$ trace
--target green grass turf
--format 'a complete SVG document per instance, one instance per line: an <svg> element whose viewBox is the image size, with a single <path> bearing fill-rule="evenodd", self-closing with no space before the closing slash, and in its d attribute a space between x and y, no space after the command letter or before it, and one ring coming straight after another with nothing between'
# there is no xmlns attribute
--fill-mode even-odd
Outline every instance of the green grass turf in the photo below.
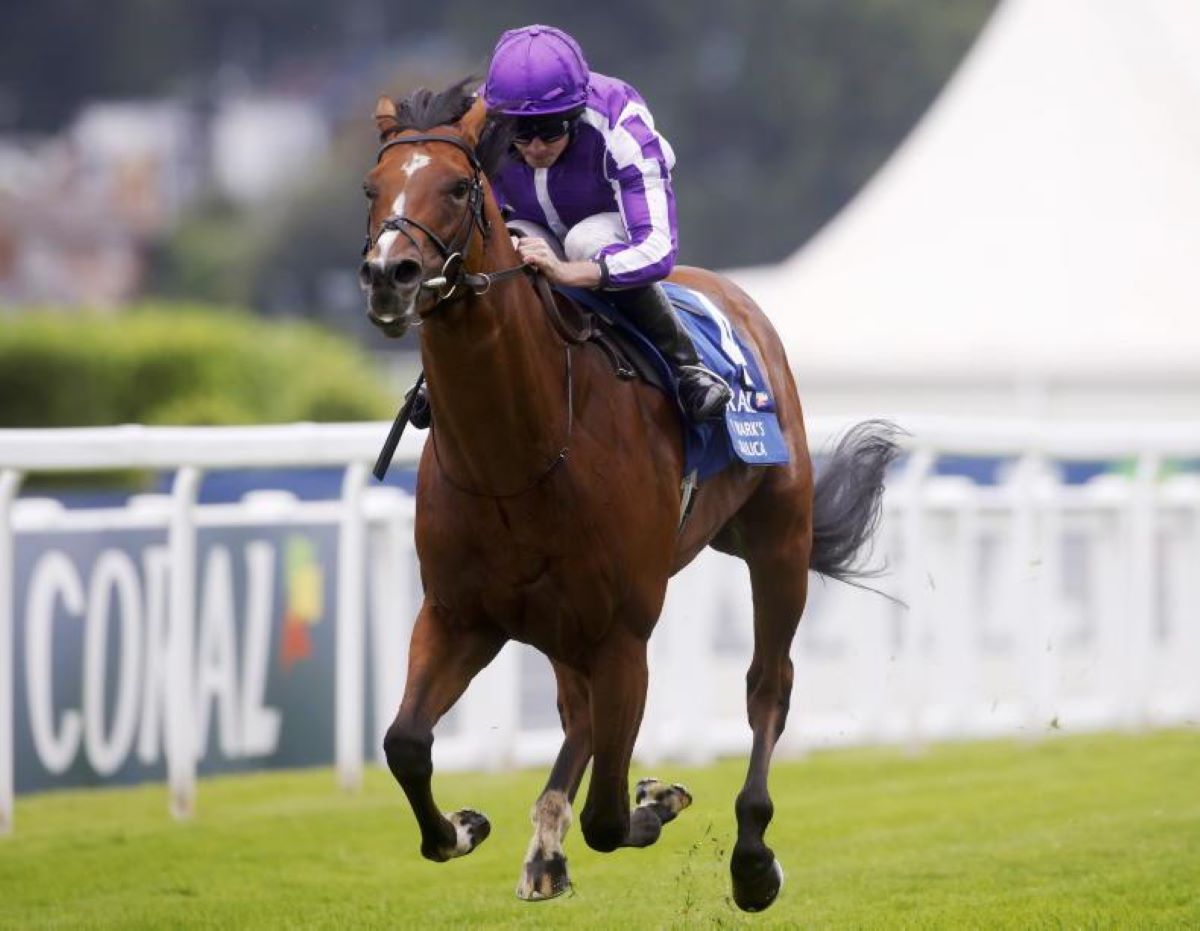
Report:
<svg viewBox="0 0 1200 931"><path fill-rule="evenodd" d="M18 798L15 835L0 840L0 927L548 927L641 929L654 927L1049 928L1200 927L1200 730L1139 735L1059 736L1034 744L1010 742L941 746L913 756L889 749L824 752L775 766L771 777L776 813L768 836L787 872L780 901L762 916L743 916L729 901L728 857L733 831L732 802L745 770L741 760L699 769L656 767L659 777L687 782L697 800L652 848L601 855L590 851L575 828L566 839L575 894L546 903L520 903L512 893L530 833L528 813L545 773L436 775L439 802L446 808L477 806L493 818L492 837L470 857L440 865L423 861L406 801L385 772L370 770L361 793L339 792L328 769L203 780L197 816L190 824L170 821L162 786Z"/></svg>

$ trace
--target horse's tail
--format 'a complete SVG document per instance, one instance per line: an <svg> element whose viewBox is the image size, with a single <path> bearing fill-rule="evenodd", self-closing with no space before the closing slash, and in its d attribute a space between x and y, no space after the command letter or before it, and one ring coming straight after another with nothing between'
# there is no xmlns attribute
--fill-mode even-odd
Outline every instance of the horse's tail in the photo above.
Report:
<svg viewBox="0 0 1200 931"><path fill-rule="evenodd" d="M810 568L820 574L846 582L878 574L878 570L865 569L859 565L860 552L873 535L880 517L885 472L901 451L896 439L900 429L888 421L873 420L859 423L844 434L819 470L813 493L813 545Z"/></svg>

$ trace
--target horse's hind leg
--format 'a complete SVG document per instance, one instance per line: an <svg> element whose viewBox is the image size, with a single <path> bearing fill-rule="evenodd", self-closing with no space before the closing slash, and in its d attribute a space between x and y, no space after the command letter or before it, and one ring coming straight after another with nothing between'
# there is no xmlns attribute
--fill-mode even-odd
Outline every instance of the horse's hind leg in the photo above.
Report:
<svg viewBox="0 0 1200 931"><path fill-rule="evenodd" d="M492 660L505 641L499 632L456 624L444 610L425 603L417 617L410 646L408 677L400 709L385 735L384 746L389 768L408 798L421 832L421 852L428 860L443 861L469 853L490 834L490 825L485 817L469 808L444 816L434 802L431 788L433 727L463 693L473 676Z"/></svg>
<svg viewBox="0 0 1200 931"><path fill-rule="evenodd" d="M518 897L527 900L547 899L560 895L570 888L566 859L562 844L572 818L571 806L592 753L592 741L589 686L583 675L559 663L553 663L558 686L558 707L564 733L564 741L546 784L533 809L534 834L527 852L517 890Z"/></svg>
<svg viewBox="0 0 1200 931"><path fill-rule="evenodd" d="M764 487L743 512L742 535L751 576L754 606L754 652L747 678L747 712L754 737L747 777L735 805L739 833L730 859L734 900L743 911L762 911L774 902L782 883L782 869L763 837L774 812L766 783L772 753L786 723L793 681L793 665L788 653L805 604L811 539L807 512L793 504L801 495L772 496Z"/></svg>

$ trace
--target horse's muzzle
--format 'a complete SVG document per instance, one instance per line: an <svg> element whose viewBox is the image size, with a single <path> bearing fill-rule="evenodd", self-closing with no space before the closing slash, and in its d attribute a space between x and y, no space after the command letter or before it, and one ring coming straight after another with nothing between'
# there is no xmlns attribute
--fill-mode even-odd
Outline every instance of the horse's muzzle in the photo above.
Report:
<svg viewBox="0 0 1200 931"><path fill-rule="evenodd" d="M369 319L389 337L400 337L416 319L415 304L421 289L423 269L420 263L410 258L391 262L364 261L359 270L359 282L368 299L367 315Z"/></svg>
<svg viewBox="0 0 1200 931"><path fill-rule="evenodd" d="M412 258L385 262L373 261L368 259L361 264L359 271L360 286L369 291L392 290L413 296L419 287L423 274L422 264Z"/></svg>

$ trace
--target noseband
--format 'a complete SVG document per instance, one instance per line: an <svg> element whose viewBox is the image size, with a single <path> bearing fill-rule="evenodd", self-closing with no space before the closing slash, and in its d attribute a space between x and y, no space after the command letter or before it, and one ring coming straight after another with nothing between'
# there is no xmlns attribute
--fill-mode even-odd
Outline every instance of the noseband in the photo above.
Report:
<svg viewBox="0 0 1200 931"><path fill-rule="evenodd" d="M442 142L455 146L466 155L473 171L468 193L466 208L452 241L448 244L427 226L421 222L401 214L390 215L381 223L379 233L372 238L369 223L362 254L366 256L376 244L384 232L397 232L404 236L421 255L422 250L410 227L420 231L434 244L444 261L441 274L421 281L422 289L438 291L438 304L452 300L461 286L477 296L486 292L494 282L514 277L529 270L527 266L520 265L494 273L471 273L463 270L464 253L472 234L472 227L477 226L485 241L490 233L490 224L484 214L483 168L474 150L458 137L439 134L421 134L395 138L383 144L377 154L377 164L387 150L397 145Z"/></svg>

